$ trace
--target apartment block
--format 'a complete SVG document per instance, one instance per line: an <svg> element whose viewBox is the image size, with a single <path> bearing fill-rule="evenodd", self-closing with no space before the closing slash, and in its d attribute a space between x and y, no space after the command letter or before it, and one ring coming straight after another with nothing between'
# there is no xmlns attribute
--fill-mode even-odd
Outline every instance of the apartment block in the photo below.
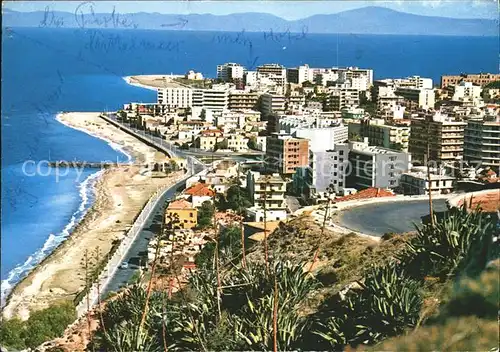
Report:
<svg viewBox="0 0 500 352"><path fill-rule="evenodd" d="M500 166L500 118L497 116L496 118L486 119L469 119L465 128L464 145L464 160L472 163L473 166L489 167L498 173Z"/></svg>
<svg viewBox="0 0 500 352"><path fill-rule="evenodd" d="M373 82L373 70L369 69L361 69L357 67L347 67L347 68L339 70L340 79L345 81L349 81L351 87L360 91L367 91L372 86Z"/></svg>
<svg viewBox="0 0 500 352"><path fill-rule="evenodd" d="M327 107L329 110L338 111L345 109L353 108L358 106L360 102L359 90L354 88L330 88L330 93L327 99Z"/></svg>
<svg viewBox="0 0 500 352"><path fill-rule="evenodd" d="M418 108L423 109L433 109L435 105L435 94L433 89L429 89L408 87L396 87L395 94L404 98L404 102L407 108L414 110Z"/></svg>
<svg viewBox="0 0 500 352"><path fill-rule="evenodd" d="M287 81L291 83L300 84L307 81L312 82L314 78L313 75L313 70L309 68L310 67L306 64L295 68L287 68Z"/></svg>
<svg viewBox="0 0 500 352"><path fill-rule="evenodd" d="M468 103L472 106L479 106L483 104L482 98L481 97L482 87L469 82L463 81L456 85L447 85L443 92L454 102Z"/></svg>
<svg viewBox="0 0 500 352"><path fill-rule="evenodd" d="M456 121L452 118L440 113L434 113L422 113L417 117L411 120L409 144L409 150L415 163L423 164L426 159L427 151L429 145L429 160L440 164L448 162L452 162L463 156L464 134L464 130L467 122Z"/></svg>
<svg viewBox="0 0 500 352"><path fill-rule="evenodd" d="M286 68L279 64L265 64L257 67L257 76L258 80L267 79L276 84L277 85L282 87L286 85L287 81L287 77Z"/></svg>
<svg viewBox="0 0 500 352"><path fill-rule="evenodd" d="M332 188L336 194L340 192L346 187L346 179L348 168L348 164L349 144L345 143L335 145L333 149L318 151L312 151L310 154L310 166L298 168L296 172L293 176L293 189L296 194L302 196L307 200L314 198Z"/></svg>
<svg viewBox="0 0 500 352"><path fill-rule="evenodd" d="M251 109L253 110L258 108L258 103L260 94L256 92L252 92L238 91L234 90L229 93L229 109L234 110L240 110Z"/></svg>
<svg viewBox="0 0 500 352"><path fill-rule="evenodd" d="M193 106L193 91L190 87L175 86L171 86L173 87L159 88L157 90L157 103L161 105L165 105L170 107L181 108L185 108Z"/></svg>
<svg viewBox="0 0 500 352"><path fill-rule="evenodd" d="M237 79L243 79L245 70L244 67L239 64L235 63L225 63L225 64L217 66L217 79L219 79L226 82L230 82Z"/></svg>
<svg viewBox="0 0 500 352"><path fill-rule="evenodd" d="M309 142L307 139L299 138L295 138L288 134L273 133L272 135L267 137L266 144L266 163L273 169L284 175L292 175L298 167L307 166L309 165Z"/></svg>
<svg viewBox="0 0 500 352"><path fill-rule="evenodd" d="M409 143L410 127L406 126L389 125L382 119L366 119L357 121L349 122L348 128L349 132L349 136L357 136L361 138L368 138L369 145L380 146L385 148L394 149L407 152Z"/></svg>
<svg viewBox="0 0 500 352"><path fill-rule="evenodd" d="M197 88L193 89L193 102L192 106L215 111L227 110L229 103L229 94L231 87L228 83L223 85L214 85L209 89Z"/></svg>
<svg viewBox="0 0 500 352"><path fill-rule="evenodd" d="M270 93L266 93L261 96L260 107L261 111L264 115L268 115L277 112L284 112L285 108L286 97L283 95Z"/></svg>
<svg viewBox="0 0 500 352"><path fill-rule="evenodd" d="M500 74L482 73L477 74L472 74L450 75L445 75L441 76L441 88L444 88L449 85L458 85L461 81L470 82L476 85L483 86L495 81L500 81Z"/></svg>
<svg viewBox="0 0 500 352"><path fill-rule="evenodd" d="M338 124L340 125L330 127L314 128L297 128L292 132L292 136L309 140L309 151L320 151L334 148L335 144L343 143L348 140L348 126L342 124Z"/></svg>
<svg viewBox="0 0 500 352"><path fill-rule="evenodd" d="M395 151L390 149L369 145L366 138L363 142L349 142L349 169L347 173L346 181L347 187L351 188L361 189L373 187L378 188L394 188L398 187L401 174L408 171L410 166L411 158L408 153Z"/></svg>
<svg viewBox="0 0 500 352"><path fill-rule="evenodd" d="M254 221L262 222L264 219L264 212L267 221L277 221L286 219L286 202L285 197L286 187L286 183L279 174L263 174L253 171L248 171L247 176L247 189L250 196L250 200L255 205L247 210L247 216Z"/></svg>

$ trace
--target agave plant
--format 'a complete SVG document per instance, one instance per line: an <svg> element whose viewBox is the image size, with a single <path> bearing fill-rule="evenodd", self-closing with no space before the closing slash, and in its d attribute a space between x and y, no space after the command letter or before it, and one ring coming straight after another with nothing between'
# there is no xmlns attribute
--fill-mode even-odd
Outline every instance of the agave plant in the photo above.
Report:
<svg viewBox="0 0 500 352"><path fill-rule="evenodd" d="M145 329L138 329L141 318L143 312L142 308L146 300L146 291L138 285L134 285L128 288L126 292L118 298L107 303L105 310L102 314L104 327L100 326L94 338L93 343L102 349L113 351L128 351L132 350L151 351L157 351L155 346L159 345L154 328L155 323L155 309L149 310L146 321ZM156 307L160 306L161 294L155 293L150 298L152 307Z"/></svg>
<svg viewBox="0 0 500 352"><path fill-rule="evenodd" d="M400 260L407 264L407 271L417 278L421 278L428 275L445 277L449 275L454 275L459 267L471 252L471 248L477 246L477 243L484 241L491 241L493 226L491 219L485 214L482 213L478 210L474 212L467 212L463 206L461 209L452 209L449 215L435 225L436 226L425 225L417 229L417 236L412 240L408 242L406 251L400 256Z"/></svg>
<svg viewBox="0 0 500 352"><path fill-rule="evenodd" d="M274 336L276 331L276 342L278 350L289 350L293 348L308 325L308 319L299 315L297 307L317 285L317 281L306 274L303 270L303 263L293 265L288 262L278 262L271 267L274 273L271 277L265 274L265 267L261 266L259 271L249 268L249 272L256 274L252 277L244 275L240 276L250 283L246 290L246 300L240 310L234 313L231 317L232 324L237 338L239 337L244 344L243 348L253 350L272 349ZM276 322L276 330L273 328Z"/></svg>
<svg viewBox="0 0 500 352"><path fill-rule="evenodd" d="M363 290L359 293L354 293L339 301L333 315L325 322L319 322L319 328L313 332L319 336L334 349L340 349L347 345L372 344L386 337L399 334L407 328L415 325L418 317L422 302L419 292L420 286L418 282L408 278L396 264L390 264L384 267L373 267L363 282L358 282Z"/></svg>

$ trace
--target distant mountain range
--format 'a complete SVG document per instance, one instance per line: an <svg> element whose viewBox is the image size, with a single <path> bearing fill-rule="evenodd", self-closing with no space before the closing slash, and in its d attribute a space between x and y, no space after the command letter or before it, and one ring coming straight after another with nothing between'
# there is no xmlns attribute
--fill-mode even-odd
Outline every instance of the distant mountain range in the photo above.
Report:
<svg viewBox="0 0 500 352"><path fill-rule="evenodd" d="M80 7L75 9L75 13L50 11L24 12L19 12L6 9L2 10L2 27L51 27L74 28L80 27L89 28L124 28L202 31L225 31L238 32L244 30L248 32L267 32L280 33L284 32L299 33L332 33L377 34L432 35L461 36L497 36L499 32L498 21L486 19L460 19L440 17L423 16L400 12L381 7L366 7L333 14L316 15L303 19L291 21L266 13L241 13L228 15L196 14L182 15L151 13L144 12L129 14L92 13L89 3L83 3Z"/></svg>

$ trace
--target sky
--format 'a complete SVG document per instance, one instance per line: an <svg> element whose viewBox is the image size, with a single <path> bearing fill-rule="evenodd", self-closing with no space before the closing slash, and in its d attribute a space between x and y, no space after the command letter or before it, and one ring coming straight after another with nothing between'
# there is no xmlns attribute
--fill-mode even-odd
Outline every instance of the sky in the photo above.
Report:
<svg viewBox="0 0 500 352"><path fill-rule="evenodd" d="M153 12L171 14L208 13L218 15L246 12L261 12L273 14L288 20L293 20L303 18L317 14L329 14L369 6L378 6L385 7L399 11L422 15L458 18L478 18L499 19L498 5L496 0L455 0L451 1L437 0L418 1L420 0L365 1L335 0L331 1L210 1L93 1L95 12L111 12L115 6L118 13ZM2 1L2 7L13 10L26 12L44 10L48 5L52 10L74 12L80 1Z"/></svg>

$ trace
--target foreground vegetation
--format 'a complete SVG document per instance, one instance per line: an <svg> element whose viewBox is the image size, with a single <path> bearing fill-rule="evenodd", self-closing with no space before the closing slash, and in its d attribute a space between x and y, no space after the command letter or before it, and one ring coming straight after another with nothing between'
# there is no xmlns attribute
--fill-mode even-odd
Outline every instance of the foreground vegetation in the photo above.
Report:
<svg viewBox="0 0 500 352"><path fill-rule="evenodd" d="M223 229L217 241L207 246L197 258L198 269L180 291L171 295L165 291L149 291L139 285L133 285L107 303L89 349L109 351L224 350L345 350L348 346L362 350L488 350L498 345L499 248L495 221L481 212L468 213L463 209L453 211L434 225L423 225L411 236L388 235L378 244L354 235L340 236L313 226L303 218L281 226L269 238L267 247L257 244L242 254L241 237L237 226Z"/></svg>
<svg viewBox="0 0 500 352"><path fill-rule="evenodd" d="M217 248L212 246L199 268L191 277L187 286L169 298L167 292L154 292L149 299L149 307L142 330L140 322L147 301L145 289L133 285L119 298L109 303L103 313L103 324L96 333L93 342L94 348L108 351L222 350L341 350L349 346L376 345L374 349L428 349L431 345L444 350L451 345L472 349L478 346L489 348L496 346L498 335L493 334L492 328L498 309L498 268L493 268L494 275L484 268L499 256L498 243L494 241L495 227L487 215L477 212L469 214L463 210L456 210L434 226L424 225L418 231L417 235L404 242L396 256L385 263L368 268L360 279L326 297L318 298L327 286L322 273L331 269L325 266L313 271L310 264L303 261L292 262L281 259L278 254L271 255L268 263L258 260L243 260L237 243L238 237L234 231L228 230ZM469 339L462 339L463 345L449 339L455 332L468 328L471 321L483 324L486 334L476 333L477 346L472 346ZM220 273L216 264L210 265L210 255L219 259ZM401 335L405 336L394 341L389 338ZM384 340L385 344L375 345Z"/></svg>
<svg viewBox="0 0 500 352"><path fill-rule="evenodd" d="M43 310L33 312L27 321L22 321L17 318L2 321L0 332L0 344L11 349L19 350L27 348L34 348L46 341L61 336L67 326L75 321L76 317L75 306L69 302L65 302L53 305Z"/></svg>

